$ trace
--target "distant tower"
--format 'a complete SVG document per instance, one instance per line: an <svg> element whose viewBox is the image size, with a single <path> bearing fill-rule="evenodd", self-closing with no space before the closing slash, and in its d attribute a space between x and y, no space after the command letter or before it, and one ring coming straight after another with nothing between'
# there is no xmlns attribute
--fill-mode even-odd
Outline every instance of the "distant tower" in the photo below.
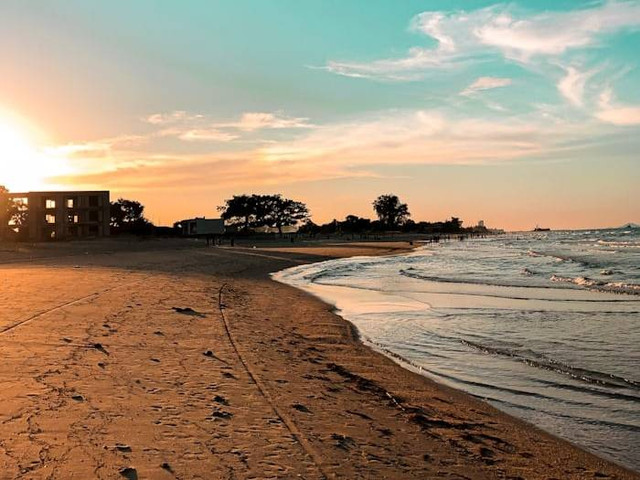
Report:
<svg viewBox="0 0 640 480"><path fill-rule="evenodd" d="M478 227L483 228L485 228L485 224L484 220L479 220L478 223Z"/></svg>

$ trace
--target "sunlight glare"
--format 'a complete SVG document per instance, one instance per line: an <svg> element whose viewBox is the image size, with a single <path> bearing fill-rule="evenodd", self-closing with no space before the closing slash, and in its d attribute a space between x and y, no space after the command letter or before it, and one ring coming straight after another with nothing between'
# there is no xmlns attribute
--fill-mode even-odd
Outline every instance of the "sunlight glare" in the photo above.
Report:
<svg viewBox="0 0 640 480"><path fill-rule="evenodd" d="M0 183L13 191L42 190L53 186L46 180L52 176L66 174L68 170L67 161L62 158L46 155L38 145L34 135L30 135L28 129L22 127L19 122L0 115Z"/></svg>

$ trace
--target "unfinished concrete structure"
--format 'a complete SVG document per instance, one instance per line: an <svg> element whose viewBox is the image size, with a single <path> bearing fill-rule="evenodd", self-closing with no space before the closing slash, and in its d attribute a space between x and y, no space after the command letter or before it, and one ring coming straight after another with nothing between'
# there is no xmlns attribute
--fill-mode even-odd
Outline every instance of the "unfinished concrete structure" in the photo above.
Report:
<svg viewBox="0 0 640 480"><path fill-rule="evenodd" d="M12 192L4 195L6 201L19 203L28 212L26 226L28 233L28 240L33 241L59 240L108 236L110 232L110 191L52 191L50 192L24 192L16 193ZM2 216L0 233L4 237L12 229L11 218L7 218L7 213L3 211Z"/></svg>

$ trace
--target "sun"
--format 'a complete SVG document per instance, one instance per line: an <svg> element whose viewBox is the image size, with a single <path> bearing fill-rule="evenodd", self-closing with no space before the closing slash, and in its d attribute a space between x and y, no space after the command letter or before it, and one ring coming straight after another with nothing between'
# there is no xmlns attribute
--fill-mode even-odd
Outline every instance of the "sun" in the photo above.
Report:
<svg viewBox="0 0 640 480"><path fill-rule="evenodd" d="M66 167L66 161L46 154L44 150L38 143L36 134L21 122L5 116L0 116L0 184L5 186L12 191L42 190L51 186L47 180L51 177L65 173Z"/></svg>

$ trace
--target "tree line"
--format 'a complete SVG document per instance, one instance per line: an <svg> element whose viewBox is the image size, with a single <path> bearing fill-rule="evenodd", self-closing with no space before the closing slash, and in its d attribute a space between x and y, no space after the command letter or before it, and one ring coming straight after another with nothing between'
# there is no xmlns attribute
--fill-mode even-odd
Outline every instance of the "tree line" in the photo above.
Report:
<svg viewBox="0 0 640 480"><path fill-rule="evenodd" d="M391 194L380 195L371 204L377 217L377 221L355 215L347 215L343 221L334 220L320 226L313 222L308 208L301 202L285 198L281 195L267 195L243 194L232 196L217 208L227 225L235 228L239 232L252 232L257 228L266 226L277 229L282 235L283 227L297 225L299 234L361 234L391 231L399 231L407 233L452 234L463 232L462 221L456 217L440 222L413 221L407 204L402 202L397 195Z"/></svg>
<svg viewBox="0 0 640 480"><path fill-rule="evenodd" d="M377 220L373 220L355 215L347 215L343 221L335 220L321 225L315 224L311 218L311 214L305 203L284 197L280 194L239 194L227 199L217 209L228 227L240 233L251 233L263 227L274 229L281 235L286 227L297 226L297 232L305 234L361 234L392 231L433 234L453 234L463 232L462 222L457 216L443 222L412 221L408 205L402 202L397 195L391 194L380 195L371 204ZM160 232L171 233L171 229L163 227L156 227L144 216L145 206L137 201L120 198L110 203L110 225L113 234L126 234L147 235ZM27 205L19 200L11 200L0 206L4 210L17 239L27 238L29 209ZM8 193L7 189L0 185L0 194Z"/></svg>

